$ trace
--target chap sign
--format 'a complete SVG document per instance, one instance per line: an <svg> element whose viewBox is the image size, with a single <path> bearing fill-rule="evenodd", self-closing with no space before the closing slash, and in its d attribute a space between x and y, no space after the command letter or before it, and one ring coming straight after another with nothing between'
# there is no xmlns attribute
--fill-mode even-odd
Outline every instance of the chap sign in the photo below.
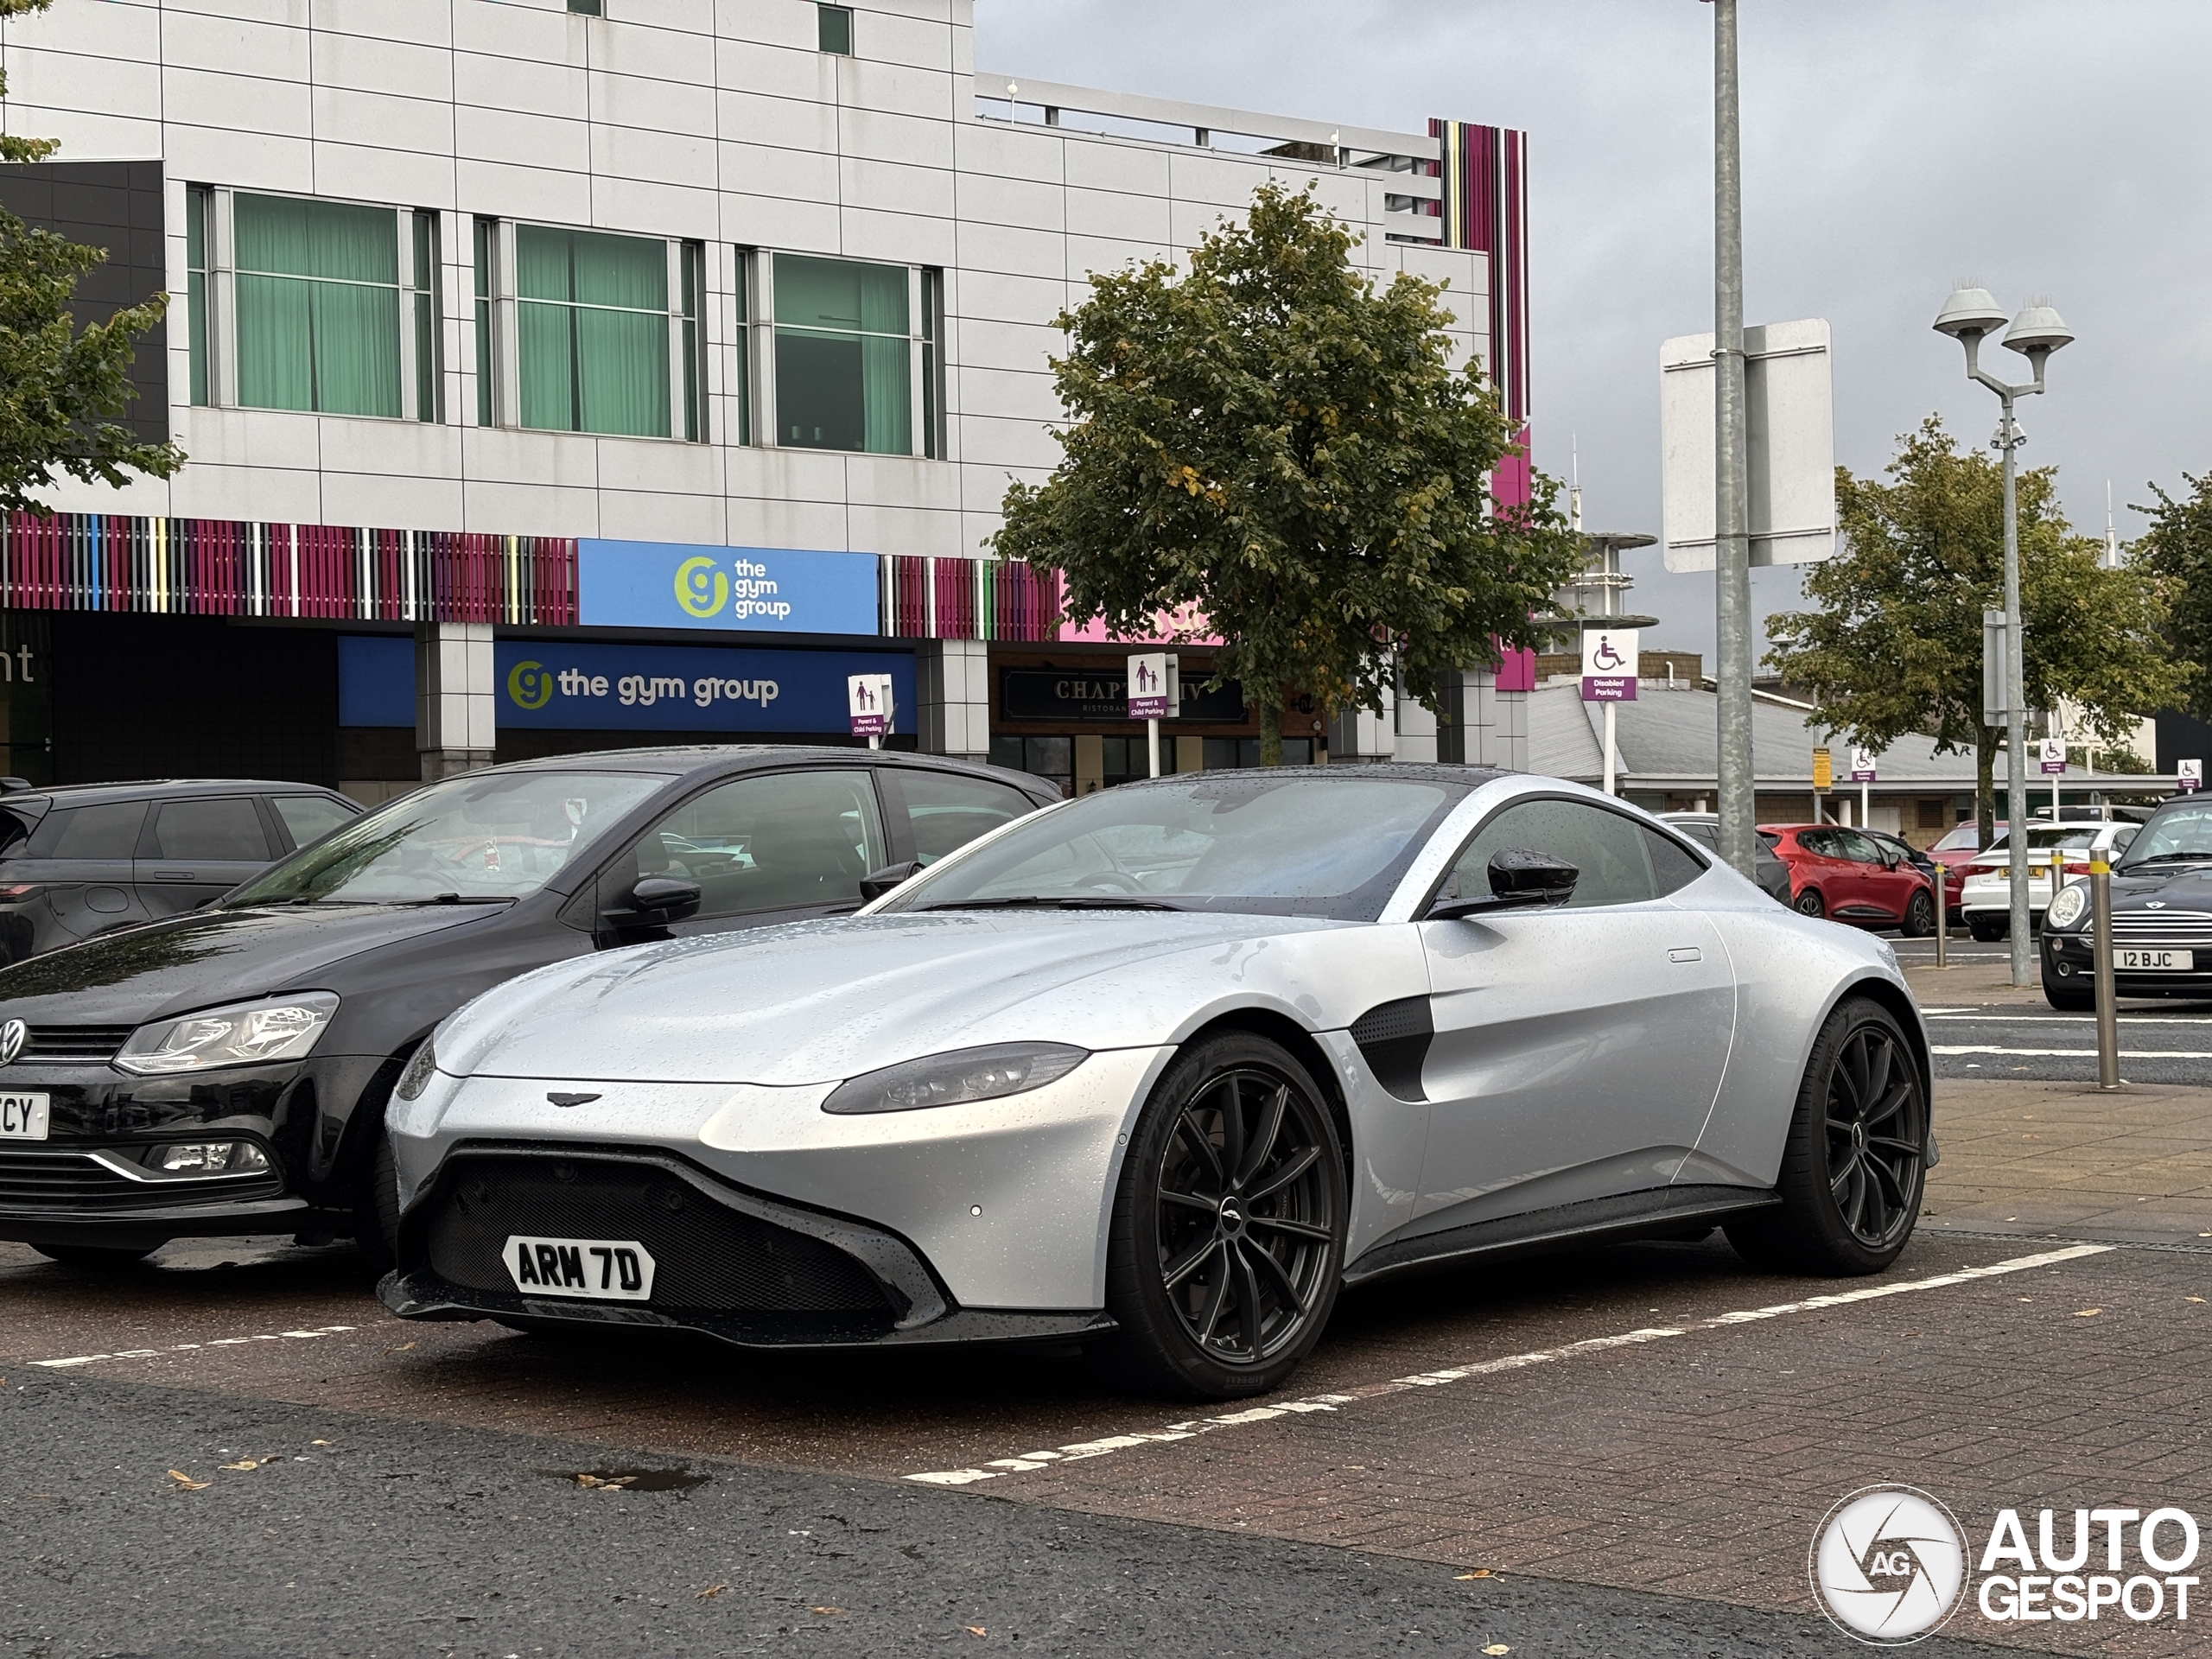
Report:
<svg viewBox="0 0 2212 1659"><path fill-rule="evenodd" d="M1637 701L1638 660L1638 630L1632 628L1586 627L1582 634L1582 700L1588 702Z"/></svg>

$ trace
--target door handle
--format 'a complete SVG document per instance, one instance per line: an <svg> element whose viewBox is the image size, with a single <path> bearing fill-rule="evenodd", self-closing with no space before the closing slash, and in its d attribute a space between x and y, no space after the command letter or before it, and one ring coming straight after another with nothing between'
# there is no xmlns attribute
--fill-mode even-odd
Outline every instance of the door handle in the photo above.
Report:
<svg viewBox="0 0 2212 1659"><path fill-rule="evenodd" d="M1670 948L1668 954L1671 963L1687 963L1702 962L1701 950L1698 946Z"/></svg>
<svg viewBox="0 0 2212 1659"><path fill-rule="evenodd" d="M157 869L151 873L154 880L169 881L191 881L197 879L194 872L187 870L168 869Z"/></svg>

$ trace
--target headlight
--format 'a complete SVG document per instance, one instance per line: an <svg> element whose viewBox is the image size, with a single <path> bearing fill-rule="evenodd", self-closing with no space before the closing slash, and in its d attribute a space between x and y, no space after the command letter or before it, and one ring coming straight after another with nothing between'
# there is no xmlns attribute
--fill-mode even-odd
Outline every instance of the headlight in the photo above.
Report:
<svg viewBox="0 0 2212 1659"><path fill-rule="evenodd" d="M2055 895L2046 912L2045 926L2062 930L2070 928L2080 921L2088 906L2088 896L2084 884L2077 881L2063 887Z"/></svg>
<svg viewBox="0 0 2212 1659"><path fill-rule="evenodd" d="M301 1058L308 1053L339 1006L340 997L328 992L310 992L276 1000L206 1010L137 1028L117 1055L113 1063L124 1071L143 1075L157 1075Z"/></svg>
<svg viewBox="0 0 2212 1659"><path fill-rule="evenodd" d="M425 1039L414 1052L394 1087L394 1096L403 1101L413 1101L423 1094L436 1069L434 1038Z"/></svg>
<svg viewBox="0 0 2212 1659"><path fill-rule="evenodd" d="M1048 1043L1020 1043L988 1046L951 1052L897 1065L852 1078L837 1088L822 1104L825 1113L851 1115L899 1111L994 1099L1030 1090L1064 1077L1089 1058L1089 1052L1069 1046Z"/></svg>

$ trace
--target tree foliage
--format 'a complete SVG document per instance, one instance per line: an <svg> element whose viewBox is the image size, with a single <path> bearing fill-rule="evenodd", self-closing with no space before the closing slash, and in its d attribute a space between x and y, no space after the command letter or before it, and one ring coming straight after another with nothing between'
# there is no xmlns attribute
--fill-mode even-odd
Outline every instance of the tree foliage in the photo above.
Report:
<svg viewBox="0 0 2212 1659"><path fill-rule="evenodd" d="M1803 587L1820 608L1773 617L1767 663L1813 698L1818 721L1855 743L1878 750L1907 733L1929 734L1940 751L1975 753L1984 831L1993 817L1992 775L2003 731L1982 724L1982 612L2004 602L2001 465L1986 454L1961 450L1933 415L1903 439L1882 484L1838 468L1839 554L1808 569ZM2097 540L2073 534L2057 504L2055 467L2024 471L2017 480L2026 702L2034 708L2075 704L2091 736L2116 748L2139 719L2183 696L2191 677L2167 652L2160 633L2168 614L2159 582L2138 568L2103 569Z"/></svg>
<svg viewBox="0 0 2212 1659"><path fill-rule="evenodd" d="M1198 612L1224 644L1217 676L1237 677L1260 714L1263 760L1280 761L1280 697L1292 687L1332 708L1377 705L1402 660L1406 684L1432 707L1441 674L1497 660L1497 646L1540 644L1535 615L1582 559L1545 480L1529 505L1495 508L1485 493L1490 473L1513 450L1514 429L1477 367L1451 369L1440 284L1402 276L1379 289L1350 265L1353 236L1304 194L1269 182L1255 193L1248 224L1219 227L1192 249L1186 273L1161 260L1093 277L1090 296L1056 319L1070 346L1052 365L1068 423L1058 433L1064 457L1048 481L1009 487L997 550L1066 574L1066 615L1135 639L1154 635L1160 617Z"/></svg>
<svg viewBox="0 0 2212 1659"><path fill-rule="evenodd" d="M158 322L167 308L166 295L117 312L108 321L75 327L73 309L78 280L105 261L106 251L71 242L0 210L0 511L47 511L35 493L50 487L60 472L82 481L123 485L133 471L168 478L185 460L174 445L143 442L118 422L133 391L127 378L137 340ZM0 133L0 163L43 161L59 148L55 140ZM45 10L52 0L0 0L0 20ZM0 74L0 100L5 98L5 74Z"/></svg>
<svg viewBox="0 0 2212 1659"><path fill-rule="evenodd" d="M2201 719L2212 721L2212 478L2183 474L2190 493L2178 500L2154 482L2148 486L2158 498L2158 507L2135 506L2133 510L2152 514L2151 528L2130 550L2134 565L2162 582L2170 607L2165 633L2176 658L2194 673L2189 709Z"/></svg>

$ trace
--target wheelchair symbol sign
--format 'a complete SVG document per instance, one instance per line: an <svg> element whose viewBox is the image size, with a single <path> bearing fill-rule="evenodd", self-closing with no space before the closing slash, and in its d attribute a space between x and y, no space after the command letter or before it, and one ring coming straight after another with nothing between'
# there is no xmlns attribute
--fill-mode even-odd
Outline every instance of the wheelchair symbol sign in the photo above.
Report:
<svg viewBox="0 0 2212 1659"><path fill-rule="evenodd" d="M1636 701L1638 665L1638 631L1632 628L1585 627L1582 635L1582 697L1586 702Z"/></svg>

